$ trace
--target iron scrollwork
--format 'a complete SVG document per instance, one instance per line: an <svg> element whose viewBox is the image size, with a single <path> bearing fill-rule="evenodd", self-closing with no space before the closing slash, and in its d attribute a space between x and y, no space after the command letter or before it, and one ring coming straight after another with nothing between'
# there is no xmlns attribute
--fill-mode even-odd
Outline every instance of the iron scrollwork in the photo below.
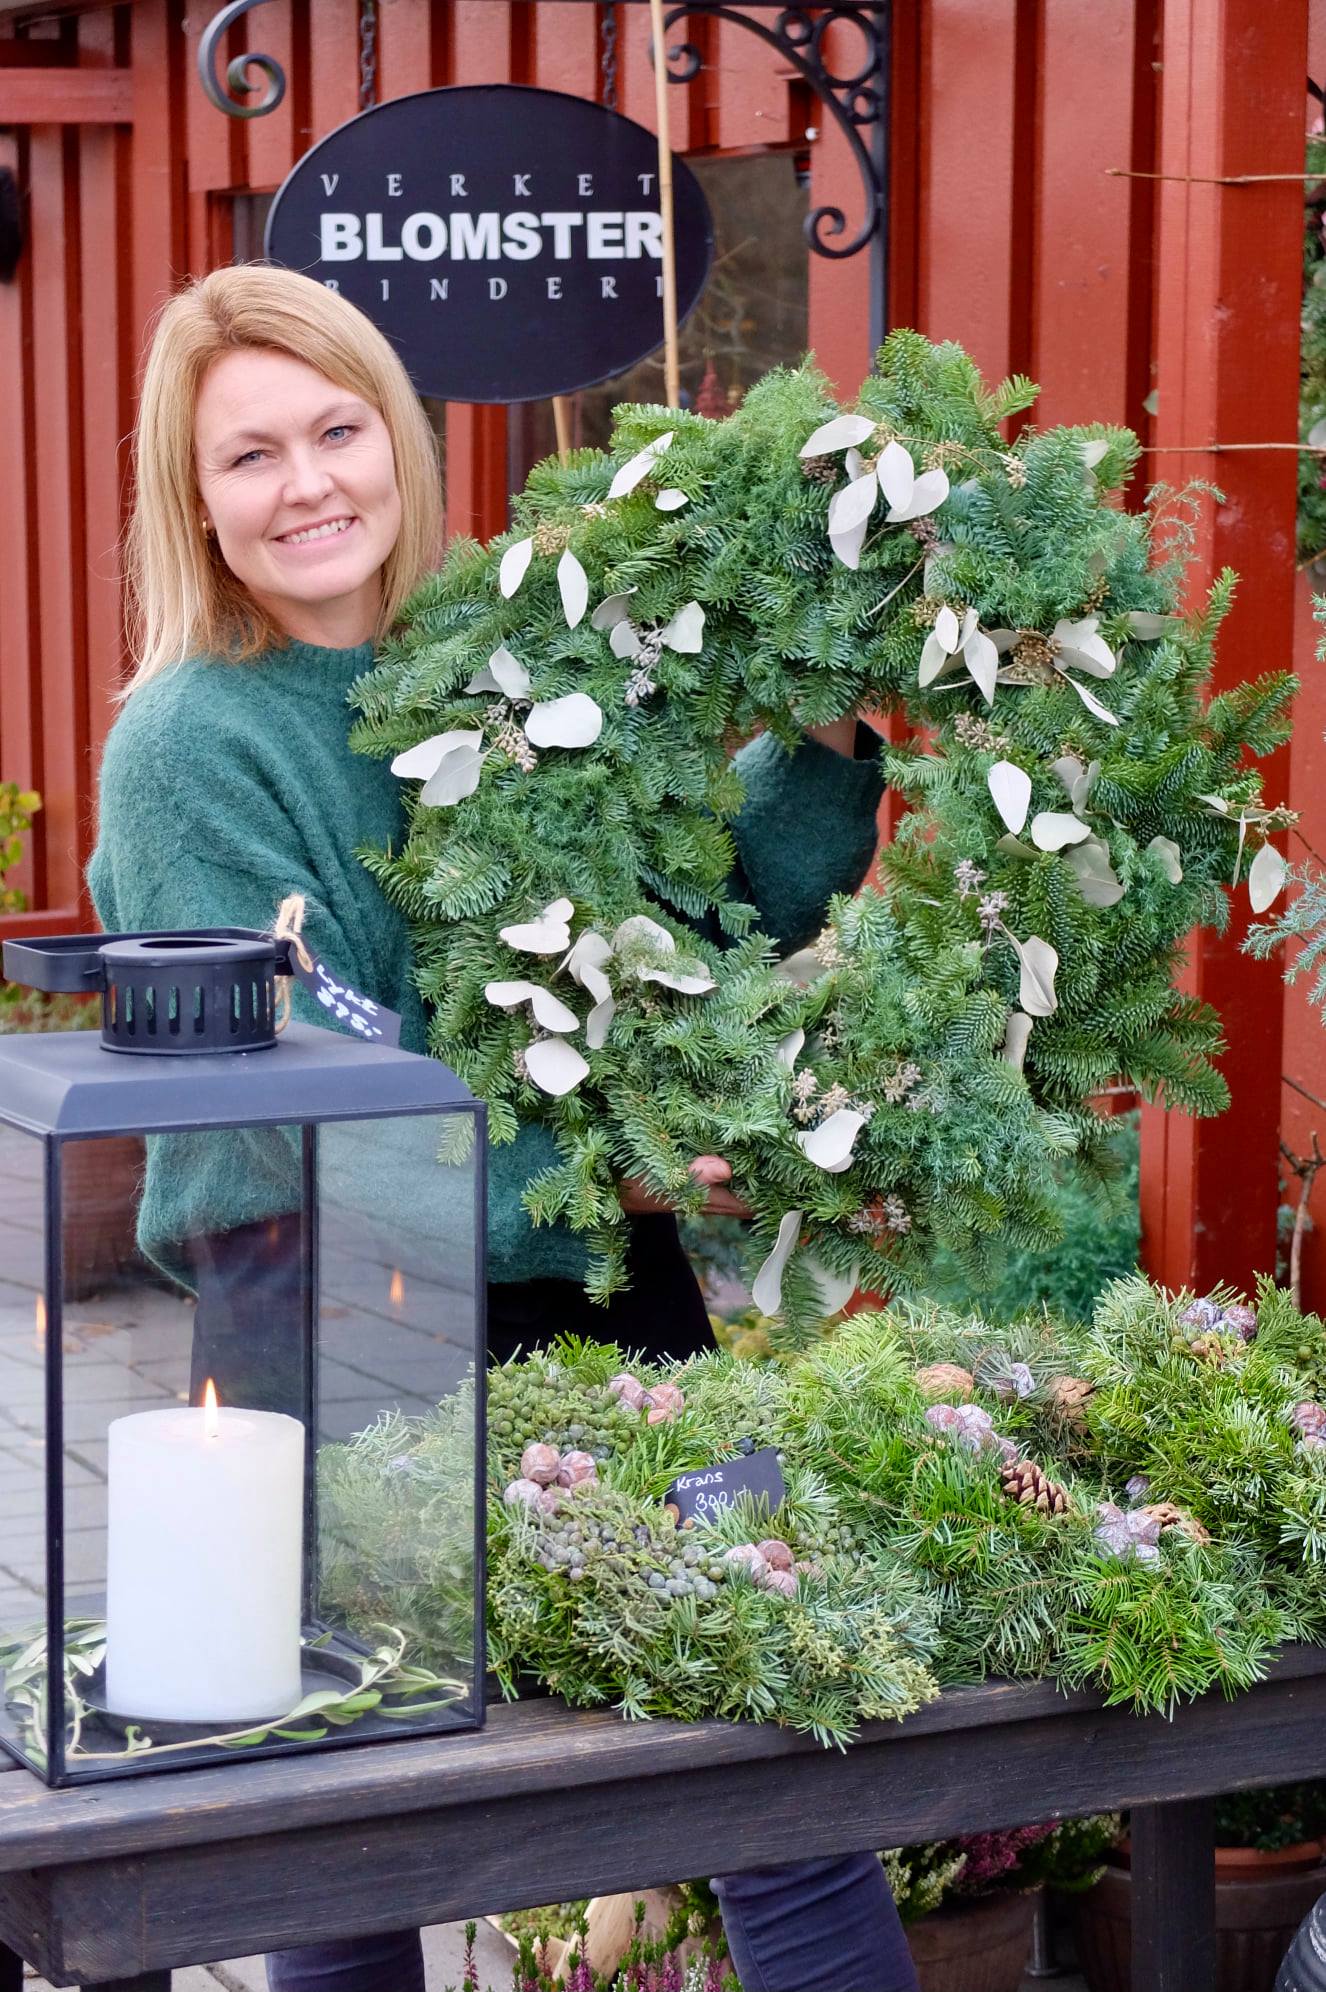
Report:
<svg viewBox="0 0 1326 1992"><path fill-rule="evenodd" d="M860 225L843 243L835 239L849 233L844 211L833 204L817 207L806 217L805 232L811 250L834 260L852 257L884 231L887 196L886 158L891 0L830 0L819 6L797 5L783 7L771 25L731 0L679 0L664 17L667 30L690 18L733 22L751 31L779 54L813 90L846 139L862 179L866 213ZM690 82L704 66L704 55L692 42L684 41L668 46L667 65L671 82ZM830 60L825 44L830 33L844 24L861 35L861 56L855 67Z"/></svg>
<svg viewBox="0 0 1326 1992"><path fill-rule="evenodd" d="M216 62L226 34L233 24L261 0L232 0L208 24L201 37L198 50L198 69L202 87L211 104L232 118L247 119L266 115L276 110L284 98L287 86L285 73L275 58L260 52L247 52L232 59L226 67L224 86L217 75ZM239 101L240 96L250 96L263 85L249 78L255 70L267 85L260 100L250 105Z"/></svg>

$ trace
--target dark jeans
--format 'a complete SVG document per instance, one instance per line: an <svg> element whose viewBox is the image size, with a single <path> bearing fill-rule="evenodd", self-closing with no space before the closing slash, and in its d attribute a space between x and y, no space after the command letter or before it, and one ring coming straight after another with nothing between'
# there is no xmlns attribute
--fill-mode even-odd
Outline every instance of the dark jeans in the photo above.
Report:
<svg viewBox="0 0 1326 1992"><path fill-rule="evenodd" d="M744 1992L917 1992L917 1980L898 1915L876 1855L860 1854L714 1878L734 1967ZM419 1933L412 1931L389 1937L353 1941L270 1955L267 1975L272 1992L425 1992Z"/></svg>
<svg viewBox="0 0 1326 1992"><path fill-rule="evenodd" d="M896 1909L873 1852L714 1878L733 1961L744 1992L916 1992L916 1980ZM305 1398L299 1307L298 1220L283 1219L192 1242L191 1257L197 1289L192 1393L196 1402L208 1375L215 1377L224 1402L301 1413ZM546 1280L489 1286L489 1355L500 1361L569 1330L608 1341L648 1360L683 1359L713 1344L703 1299L671 1216L633 1218L629 1262L631 1288L601 1309L570 1281ZM271 1992L425 1992L420 1934L412 1930L273 1953L267 1961Z"/></svg>

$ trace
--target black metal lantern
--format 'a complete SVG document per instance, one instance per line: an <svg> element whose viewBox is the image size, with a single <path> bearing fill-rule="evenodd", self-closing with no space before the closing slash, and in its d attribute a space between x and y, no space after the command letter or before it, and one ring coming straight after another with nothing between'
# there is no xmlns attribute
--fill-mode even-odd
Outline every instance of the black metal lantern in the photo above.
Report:
<svg viewBox="0 0 1326 1992"><path fill-rule="evenodd" d="M483 1454L485 1107L438 1061L297 1022L278 1029L277 977L289 972L288 944L253 932L224 930L151 936L74 936L4 946L4 974L36 989L99 991L102 1029L0 1038L0 1746L56 1784L477 1725L483 1713Z"/></svg>

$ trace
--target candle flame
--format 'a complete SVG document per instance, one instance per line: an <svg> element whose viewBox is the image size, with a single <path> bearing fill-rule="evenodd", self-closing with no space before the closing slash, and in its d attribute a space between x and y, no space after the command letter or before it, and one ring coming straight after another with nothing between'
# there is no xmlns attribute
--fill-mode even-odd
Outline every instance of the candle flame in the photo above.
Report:
<svg viewBox="0 0 1326 1992"><path fill-rule="evenodd" d="M38 1293L35 1304L35 1343L40 1347L44 1345L47 1333L47 1311L44 1297Z"/></svg>
<svg viewBox="0 0 1326 1992"><path fill-rule="evenodd" d="M401 1270L397 1267L393 1272L390 1285L389 1296L392 1305L399 1306L403 1304L404 1298L404 1283Z"/></svg>
<svg viewBox="0 0 1326 1992"><path fill-rule="evenodd" d="M205 1386L203 1402L205 1436L210 1439L219 1437L219 1423L218 1400L214 1382L210 1377Z"/></svg>

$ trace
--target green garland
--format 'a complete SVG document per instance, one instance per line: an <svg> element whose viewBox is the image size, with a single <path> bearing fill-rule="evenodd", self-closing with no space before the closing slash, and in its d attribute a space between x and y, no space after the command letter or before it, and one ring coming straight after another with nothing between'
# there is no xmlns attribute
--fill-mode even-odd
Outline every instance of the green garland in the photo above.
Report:
<svg viewBox="0 0 1326 1992"><path fill-rule="evenodd" d="M578 1705L614 1705L630 1715L772 1719L840 1744L867 1718L906 1715L946 1684L997 1676L1049 1676L1141 1710L1164 1710L1216 1686L1228 1694L1260 1680L1280 1643L1326 1639L1326 1413L1313 1393L1326 1369L1326 1333L1267 1282L1253 1311L1227 1295L1176 1301L1135 1276L1109 1287L1091 1324L1058 1329L1044 1318L1005 1330L937 1309L907 1305L857 1317L792 1363L751 1363L714 1351L661 1378L638 1368L656 1408L612 1394L623 1351L574 1341L489 1375L489 1657L508 1693L534 1677ZM384 1574L371 1610L390 1612L424 1662L446 1669L463 1646L469 1598L463 1503L438 1501L467 1456L470 1402L463 1392L426 1421L385 1423L323 1458L323 1507L330 1533L356 1543L359 1563ZM776 1516L738 1507L692 1529L677 1528L663 1498L675 1475L733 1455L744 1438L780 1447L789 1495ZM588 1485L543 1499L521 1476L535 1446L572 1454ZM325 1605L353 1620L359 1601L328 1572ZM781 1544L794 1572L774 1584Z"/></svg>
<svg viewBox="0 0 1326 1992"><path fill-rule="evenodd" d="M636 1175L685 1210L704 1199L687 1170L697 1152L723 1153L755 1214L750 1251L758 1304L800 1340L858 1284L881 1295L915 1287L939 1248L985 1278L991 1243L1034 1244L1055 1237L1055 1158L1107 1164L1111 1133L1089 1101L1114 1076L1197 1114L1223 1108L1217 1017L1175 988L1185 933L1220 921L1251 842L1255 904L1269 903L1282 861L1263 836L1287 818L1266 808L1246 759L1284 741L1293 680L1275 673L1203 702L1214 637L1233 585L1226 574L1193 620L1174 614L1188 525L1182 498L1130 515L1116 501L1138 453L1131 433L1097 426L1002 438L998 425L1034 398L1021 379L988 394L963 351L897 332L846 417L811 368L769 375L724 422L652 408L619 409L613 450L537 466L503 541L457 544L358 693L356 744L412 782L405 847L363 856L413 925L434 1048L488 1101L493 1140L510 1141L523 1119L550 1123L562 1158L526 1192L535 1221L567 1220L592 1246L590 1291L603 1298L623 1283L624 1226L615 1183ZM833 906L813 985L799 990L777 972L753 909L727 897L740 792L730 742L765 728L786 744L859 704L898 711L926 734L885 754L887 775L910 806L873 889Z"/></svg>
<svg viewBox="0 0 1326 1992"><path fill-rule="evenodd" d="M1300 561L1316 567L1326 553L1326 456L1318 453L1326 443L1326 236L1322 235L1326 212L1326 137L1308 136L1306 171L1322 175L1322 179L1308 182L1305 216L1301 342L1300 441L1313 447L1298 457L1298 512L1297 553Z"/></svg>

